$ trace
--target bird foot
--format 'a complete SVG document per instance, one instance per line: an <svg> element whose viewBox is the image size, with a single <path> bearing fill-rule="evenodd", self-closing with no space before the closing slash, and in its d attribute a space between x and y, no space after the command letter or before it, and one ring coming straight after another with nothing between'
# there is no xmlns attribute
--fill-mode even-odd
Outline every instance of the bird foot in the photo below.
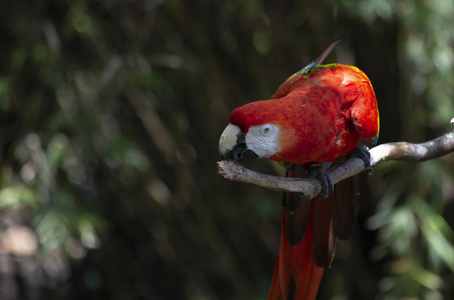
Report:
<svg viewBox="0 0 454 300"><path fill-rule="evenodd" d="M319 166L312 166L310 171L308 173L308 177L310 177L318 179L321 185L321 190L319 194L318 193L318 197L324 199L328 198L329 194L334 191L334 184L333 184L331 179L325 169Z"/></svg>
<svg viewBox="0 0 454 300"><path fill-rule="evenodd" d="M373 166L375 163L373 160L372 156L370 154L369 149L367 146L363 145L359 145L349 156L354 156L362 160L367 170L362 173L366 174L368 176L372 176L374 172L374 170Z"/></svg>

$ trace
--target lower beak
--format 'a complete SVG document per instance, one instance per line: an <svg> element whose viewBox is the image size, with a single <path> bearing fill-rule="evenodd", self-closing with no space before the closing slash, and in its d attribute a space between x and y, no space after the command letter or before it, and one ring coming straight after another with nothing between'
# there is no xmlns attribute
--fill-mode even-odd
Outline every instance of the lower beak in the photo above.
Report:
<svg viewBox="0 0 454 300"><path fill-rule="evenodd" d="M245 140L245 136L238 126L229 124L225 129L221 135L219 142L219 149L221 156L222 160L246 160L256 158L258 158L258 155L247 147Z"/></svg>

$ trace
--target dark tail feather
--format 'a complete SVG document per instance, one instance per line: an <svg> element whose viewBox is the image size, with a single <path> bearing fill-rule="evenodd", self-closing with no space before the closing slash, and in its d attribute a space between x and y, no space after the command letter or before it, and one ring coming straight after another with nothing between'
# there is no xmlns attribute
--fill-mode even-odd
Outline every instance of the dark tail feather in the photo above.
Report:
<svg viewBox="0 0 454 300"><path fill-rule="evenodd" d="M312 221L314 241L313 243L315 259L317 266L326 268L330 268L335 252L335 248L337 239L333 232L332 228L333 224L331 214L331 204L334 192L326 199L316 198L312 200L311 212L312 210Z"/></svg>
<svg viewBox="0 0 454 300"><path fill-rule="evenodd" d="M335 188L332 200L332 210L333 229L338 238L342 240L347 240L351 236L357 216L358 210L358 176L354 176L338 183Z"/></svg>
<svg viewBox="0 0 454 300"><path fill-rule="evenodd" d="M285 193L283 196L283 204L285 215L285 224L286 236L289 242L292 246L296 245L302 238L305 232L309 217L310 211L311 202L306 200L302 200L299 193ZM306 172L302 165L292 165L285 176L290 177L296 177L300 178L305 176Z"/></svg>

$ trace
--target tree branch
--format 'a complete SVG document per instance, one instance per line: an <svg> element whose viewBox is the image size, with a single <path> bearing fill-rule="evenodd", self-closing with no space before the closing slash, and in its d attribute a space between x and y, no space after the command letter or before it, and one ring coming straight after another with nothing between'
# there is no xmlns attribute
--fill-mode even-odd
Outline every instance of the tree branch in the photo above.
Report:
<svg viewBox="0 0 454 300"><path fill-rule="evenodd" d="M237 162L227 161L218 161L218 173L226 179L229 180L252 184L260 187L277 191L290 192L300 192L305 199L312 199L317 196L321 189L320 183L317 179L311 178L288 178L263 174L255 172L246 168ZM375 147L370 150L372 160L371 165L373 166L383 161L393 160L411 162L419 162L443 156L454 151L454 130L433 140L424 143L416 144L401 142L383 144ZM343 163L331 167L326 171L334 184L366 170L363 161L358 158L352 158ZM454 127L454 117L450 122Z"/></svg>

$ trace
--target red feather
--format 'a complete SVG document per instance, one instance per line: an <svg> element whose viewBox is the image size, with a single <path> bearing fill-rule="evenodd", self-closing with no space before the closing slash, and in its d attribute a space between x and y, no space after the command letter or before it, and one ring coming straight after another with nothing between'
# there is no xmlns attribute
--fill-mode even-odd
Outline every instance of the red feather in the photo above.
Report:
<svg viewBox="0 0 454 300"><path fill-rule="evenodd" d="M287 299L304 299L306 300L315 299L324 269L316 265L312 246L313 241L312 226L310 217L306 228L306 232L300 242L295 246L291 246L286 238L285 223L285 213L283 212L281 225L282 227L279 253L275 268L270 290L268 300Z"/></svg>

